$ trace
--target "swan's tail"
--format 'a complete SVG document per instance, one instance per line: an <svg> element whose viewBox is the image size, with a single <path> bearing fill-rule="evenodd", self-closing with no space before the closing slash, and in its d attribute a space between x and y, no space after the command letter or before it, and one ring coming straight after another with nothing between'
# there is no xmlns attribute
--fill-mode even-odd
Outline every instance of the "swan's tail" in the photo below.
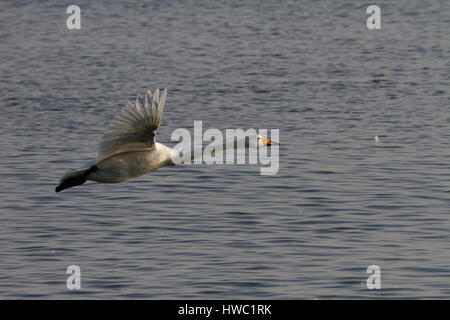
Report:
<svg viewBox="0 0 450 320"><path fill-rule="evenodd" d="M94 172L98 169L95 165L86 170L79 170L71 171L65 174L61 179L58 186L55 188L55 192L59 192L65 189L84 184L87 180L88 177L90 173Z"/></svg>

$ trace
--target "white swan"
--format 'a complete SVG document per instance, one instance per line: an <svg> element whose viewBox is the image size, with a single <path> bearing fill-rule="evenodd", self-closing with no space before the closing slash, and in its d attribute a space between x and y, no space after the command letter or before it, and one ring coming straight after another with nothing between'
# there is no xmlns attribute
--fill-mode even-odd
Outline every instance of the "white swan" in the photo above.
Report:
<svg viewBox="0 0 450 320"><path fill-rule="evenodd" d="M145 98L138 97L135 103L128 102L127 106L120 113L109 125L108 131L101 139L99 149L98 158L94 160L77 170L66 173L61 179L54 191L59 192L68 188L83 184L88 180L104 183L119 183L145 174L164 166L174 165L172 158L177 151L169 147L155 141L156 130L160 124L168 90L156 89L153 93L149 90ZM258 135L255 142L270 145L271 140Z"/></svg>

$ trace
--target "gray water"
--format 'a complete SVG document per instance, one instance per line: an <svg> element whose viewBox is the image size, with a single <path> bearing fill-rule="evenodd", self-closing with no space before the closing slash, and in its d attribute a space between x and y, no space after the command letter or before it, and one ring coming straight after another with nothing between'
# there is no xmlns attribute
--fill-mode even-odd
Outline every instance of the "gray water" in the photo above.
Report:
<svg viewBox="0 0 450 320"><path fill-rule="evenodd" d="M382 30L367 30L367 1L152 1L142 5L139 1L76 1L81 9L81 30L66 30L66 4L54 1L1 1L0 6L0 155L0 298L79 299L270 298L274 299L399 298L450 298L450 196L449 147L450 13L448 1L380 1ZM109 121L135 96L155 87L168 87L169 94L157 141L171 145L170 133L177 128L192 128L194 120L202 120L204 128L280 128L280 170L276 176L261 176L257 166L234 165L218 166L194 165L166 168L121 184L90 183L55 194L54 188L62 174L96 157L97 143ZM75 264L81 267L82 290L66 289L66 267ZM381 290L367 290L367 266L378 265L381 269ZM380 136L381 143L374 143L374 135Z"/></svg>

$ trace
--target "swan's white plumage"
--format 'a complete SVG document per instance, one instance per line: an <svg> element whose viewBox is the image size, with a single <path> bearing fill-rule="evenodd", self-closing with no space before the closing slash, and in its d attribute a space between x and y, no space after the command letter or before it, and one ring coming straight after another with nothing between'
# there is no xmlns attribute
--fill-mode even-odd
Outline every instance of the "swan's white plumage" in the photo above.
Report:
<svg viewBox="0 0 450 320"><path fill-rule="evenodd" d="M109 183L123 182L150 172L166 165L172 164L172 149L155 141L156 130L160 124L168 90L156 89L153 93L149 90L144 99L138 96L135 103L129 102L119 115L110 122L106 133L102 136L99 147L98 158L91 161L77 170L69 171L63 176L55 190L57 192L83 183L88 180Z"/></svg>

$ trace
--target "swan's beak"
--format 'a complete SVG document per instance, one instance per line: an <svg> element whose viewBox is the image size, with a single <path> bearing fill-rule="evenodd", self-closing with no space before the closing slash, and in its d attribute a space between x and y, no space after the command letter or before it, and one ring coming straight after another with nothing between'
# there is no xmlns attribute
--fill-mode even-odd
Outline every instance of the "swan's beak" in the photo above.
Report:
<svg viewBox="0 0 450 320"><path fill-rule="evenodd" d="M266 145L270 146L271 144L272 146L272 140L269 139L261 136L260 135L259 140L260 140Z"/></svg>

